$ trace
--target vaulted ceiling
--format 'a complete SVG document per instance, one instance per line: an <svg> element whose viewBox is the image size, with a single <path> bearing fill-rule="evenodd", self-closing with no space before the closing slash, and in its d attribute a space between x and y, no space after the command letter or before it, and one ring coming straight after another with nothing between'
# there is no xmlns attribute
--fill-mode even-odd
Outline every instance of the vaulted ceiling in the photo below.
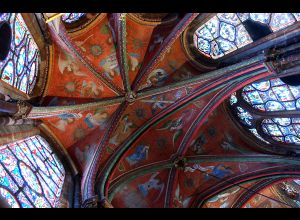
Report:
<svg viewBox="0 0 300 220"><path fill-rule="evenodd" d="M66 24L57 18L46 24L51 42L49 49L49 60L47 84L40 105L44 107L52 107L63 114L49 117L39 117L43 124L68 152L78 170L81 177L82 203L91 204L95 195L99 198L98 202L108 203L115 207L228 207L236 205L249 207L262 206L276 206L276 200L282 200L276 192L285 185L273 185L274 182L288 182L287 177L299 175L299 161L286 155L263 151L259 141L244 130L232 114L228 100L232 93L255 81L269 77L276 77L276 73L266 64L268 60L257 57L250 59L244 59L230 66L220 61L216 66L206 65L207 61L191 56L190 48L195 46L186 40L193 24L209 19L212 15L192 13L184 14L155 14L149 13L131 14L111 13L88 14L75 25ZM249 198L244 194L255 189L258 193ZM294 181L293 185L298 191L299 186ZM292 206L300 205L293 200ZM266 201L268 196L275 199ZM290 200L284 202L291 204Z"/></svg>

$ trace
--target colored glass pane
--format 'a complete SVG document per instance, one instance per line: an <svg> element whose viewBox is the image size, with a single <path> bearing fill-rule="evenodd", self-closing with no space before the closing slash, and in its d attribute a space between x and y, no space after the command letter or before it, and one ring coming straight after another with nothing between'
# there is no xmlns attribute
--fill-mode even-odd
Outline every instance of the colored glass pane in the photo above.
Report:
<svg viewBox="0 0 300 220"><path fill-rule="evenodd" d="M254 83L243 88L242 96L246 102L247 102L254 108L265 111L275 111L292 110L296 110L299 105L298 97L300 96L300 86L291 86L287 85L279 79L271 79L269 82L269 80L257 83Z"/></svg>
<svg viewBox="0 0 300 220"><path fill-rule="evenodd" d="M15 197L7 190L3 188L0 188L0 193L2 197L6 200L10 207L11 206L13 208L18 208L20 207Z"/></svg>
<svg viewBox="0 0 300 220"><path fill-rule="evenodd" d="M5 13L0 16L0 21L8 21L10 24L12 32L12 40L10 50L8 55L5 60L0 62L0 74L1 80L7 83L25 93L30 94L34 88L37 76L38 68L37 69L39 52L38 48L31 35L20 13Z"/></svg>
<svg viewBox="0 0 300 220"><path fill-rule="evenodd" d="M262 123L263 128L264 132L274 139L274 140L278 140L282 142L289 143L297 145L300 145L300 126L299 119L295 120L293 120L290 118L276 118L272 119L264 120Z"/></svg>
<svg viewBox="0 0 300 220"><path fill-rule="evenodd" d="M283 29L299 21L300 13L219 13L197 29L194 34L194 40L196 48L204 55L213 59L217 59L221 57L247 45L253 42L253 40L250 36L243 23L244 22L250 19L255 22L257 22L268 26L271 32L275 32L279 30Z"/></svg>
<svg viewBox="0 0 300 220"><path fill-rule="evenodd" d="M300 145L300 118L292 118L285 116L285 112L299 110L300 108L300 86L291 86L286 84L278 78L253 83L244 87L241 91L242 100L238 100L236 93L232 94L229 100L233 109L237 112L237 115L244 125L248 127L249 131L259 139L267 143L270 143L263 138L266 134L275 141L289 144ZM256 129L247 126L251 126L251 121L255 112L250 113L239 107L239 102L246 102L250 108L251 107L255 110L259 110L267 113L272 112L281 111L280 117L276 118L266 119L263 120L261 126L264 135L260 134Z"/></svg>
<svg viewBox="0 0 300 220"><path fill-rule="evenodd" d="M72 23L77 21L82 18L85 14L86 13L66 13L62 16L62 20L67 23Z"/></svg>
<svg viewBox="0 0 300 220"><path fill-rule="evenodd" d="M247 125L251 126L252 124L252 122L251 122L253 119L252 115L248 112L242 108L238 106L237 109L238 110L237 114L238 116L241 120L241 121Z"/></svg>
<svg viewBox="0 0 300 220"><path fill-rule="evenodd" d="M0 147L0 187L6 188L10 190L14 199L23 207L55 207L59 200L65 177L65 172L63 166L52 151L47 142L41 136L34 136L21 141L6 145Z"/></svg>

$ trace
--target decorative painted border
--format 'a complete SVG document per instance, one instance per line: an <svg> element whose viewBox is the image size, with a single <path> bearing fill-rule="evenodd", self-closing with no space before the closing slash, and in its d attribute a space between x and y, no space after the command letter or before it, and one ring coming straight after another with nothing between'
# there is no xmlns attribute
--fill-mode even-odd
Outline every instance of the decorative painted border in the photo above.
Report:
<svg viewBox="0 0 300 220"><path fill-rule="evenodd" d="M176 16L170 18L169 20L163 21L160 19L152 19L142 18L142 17L137 15L137 13L127 13L128 17L129 18L133 21L139 24L144 25L150 26L165 25L172 25L178 21L179 20L178 15L174 15Z"/></svg>

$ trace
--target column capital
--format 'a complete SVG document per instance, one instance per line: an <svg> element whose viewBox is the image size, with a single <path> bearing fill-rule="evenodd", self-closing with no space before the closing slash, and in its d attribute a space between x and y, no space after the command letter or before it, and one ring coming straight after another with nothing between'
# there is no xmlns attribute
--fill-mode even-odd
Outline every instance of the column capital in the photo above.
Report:
<svg viewBox="0 0 300 220"><path fill-rule="evenodd" d="M23 119L27 118L28 115L32 109L32 105L25 101L19 100L18 100L17 104L18 110L13 116L14 119Z"/></svg>

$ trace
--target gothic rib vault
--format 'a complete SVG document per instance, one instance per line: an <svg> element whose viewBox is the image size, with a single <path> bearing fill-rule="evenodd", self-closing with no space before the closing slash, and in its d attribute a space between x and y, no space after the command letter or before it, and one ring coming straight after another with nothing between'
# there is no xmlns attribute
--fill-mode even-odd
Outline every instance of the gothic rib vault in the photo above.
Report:
<svg viewBox="0 0 300 220"><path fill-rule="evenodd" d="M299 70L299 45L300 34L298 22L281 31L237 50L219 60L208 63L207 59L194 51L195 44L189 40L194 31L216 15L198 13L176 14L87 13L73 24L64 23L59 16L46 23L53 14L35 14L35 22L41 26L40 34L33 34L35 39L43 40L46 58L38 74L47 76L41 93L35 97L26 97L17 103L1 101L3 108L20 123L29 123L54 141L59 147L65 161L70 168L76 189L73 201L65 205L71 207L171 207L291 207L299 206L298 200L284 197L284 189L291 195L299 196L300 188L298 179L300 174L299 148L297 144L275 143L267 144L256 138L241 125L232 111L229 101L231 95L254 82L297 74ZM299 117L298 109L293 112L293 117ZM19 96L10 94L12 99L20 100ZM1 89L3 95L8 95L7 90ZM9 125L3 118L1 123ZM35 26L29 26L33 32ZM284 36L290 40L283 41ZM289 185L293 190L287 191Z"/></svg>

